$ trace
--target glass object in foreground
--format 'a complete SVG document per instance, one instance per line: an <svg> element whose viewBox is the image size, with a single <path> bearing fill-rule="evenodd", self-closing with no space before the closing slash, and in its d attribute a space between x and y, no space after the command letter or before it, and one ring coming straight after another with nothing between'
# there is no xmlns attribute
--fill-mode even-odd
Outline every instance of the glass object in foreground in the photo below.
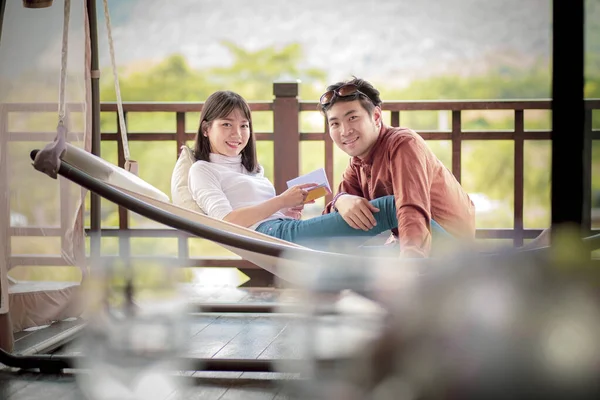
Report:
<svg viewBox="0 0 600 400"><path fill-rule="evenodd" d="M149 265L132 268L123 264L101 267L86 283L89 302L89 322L83 341L83 358L81 368L86 369L79 377L82 388L91 400L139 400L143 399L162 400L166 399L173 400L182 387L182 377L177 376L178 371L184 370L187 366L178 361L184 355L189 337L184 297L178 289L176 277L176 268L162 265Z"/></svg>
<svg viewBox="0 0 600 400"><path fill-rule="evenodd" d="M296 350L301 361L301 372L307 380L298 385L287 385L286 390L301 398L324 399L430 399L447 398L458 392L463 399L504 398L598 398L600 393L596 378L600 361L600 306L598 300L600 275L577 231L554 231L557 238L550 251L526 252L508 251L492 255L468 253L442 259L418 260L347 258L337 266L335 260L303 259L281 266L281 274L302 288L304 311L297 320L302 329L301 340L292 337L288 346ZM356 299L341 310L341 300L350 289ZM289 367L282 362L280 370Z"/></svg>

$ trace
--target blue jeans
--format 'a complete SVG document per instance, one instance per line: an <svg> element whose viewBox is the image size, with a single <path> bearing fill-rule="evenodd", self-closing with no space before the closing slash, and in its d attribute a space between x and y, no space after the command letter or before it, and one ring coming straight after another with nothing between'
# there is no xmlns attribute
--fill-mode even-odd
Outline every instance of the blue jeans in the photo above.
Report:
<svg viewBox="0 0 600 400"><path fill-rule="evenodd" d="M372 213L378 225L367 231L353 228L345 222L339 213L334 212L306 220L284 219L276 219L263 222L255 229L259 232L291 242L318 249L329 249L333 246L348 248L358 247L368 239L397 227L398 223L396 214L395 199L393 195L388 195L369 202L381 211ZM439 224L431 220L432 236L450 236Z"/></svg>

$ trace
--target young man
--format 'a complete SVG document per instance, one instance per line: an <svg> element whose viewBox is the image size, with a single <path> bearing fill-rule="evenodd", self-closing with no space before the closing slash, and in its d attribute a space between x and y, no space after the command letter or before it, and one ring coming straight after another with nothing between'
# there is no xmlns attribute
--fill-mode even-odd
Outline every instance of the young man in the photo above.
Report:
<svg viewBox="0 0 600 400"><path fill-rule="evenodd" d="M320 107L326 119L331 137L337 146L351 157L336 196L326 207L324 213L339 212L343 219L355 229L370 230L374 225L373 213L378 211L369 201L392 193L395 197L398 228L393 232L399 243L402 257L428 257L431 249L431 223L432 219L441 225L445 230L456 238L471 240L475 237L475 206L454 176L431 151L422 137L410 129L386 126L382 120L381 100L377 89L362 79L355 78L347 82L340 82L330 86L320 99Z"/></svg>

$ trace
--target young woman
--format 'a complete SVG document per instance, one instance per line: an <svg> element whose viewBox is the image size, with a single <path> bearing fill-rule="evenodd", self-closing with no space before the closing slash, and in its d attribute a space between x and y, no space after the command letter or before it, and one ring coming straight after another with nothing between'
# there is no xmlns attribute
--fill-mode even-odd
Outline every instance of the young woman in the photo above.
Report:
<svg viewBox="0 0 600 400"><path fill-rule="evenodd" d="M197 160L190 169L189 184L192 196L199 206L207 215L255 230L290 242L322 248L327 246L325 242L342 238L355 238L364 240L397 227L394 196L387 196L368 202L374 217L375 228L370 229L356 229L347 224L338 213L334 212L305 220L299 220L308 191L313 184L297 185L277 195L273 185L264 175L264 171L257 161L255 137L253 133L251 111L246 101L239 95L230 91L220 91L212 94L205 102L194 148L194 155ZM438 224L432 221L432 229L438 232L445 232Z"/></svg>

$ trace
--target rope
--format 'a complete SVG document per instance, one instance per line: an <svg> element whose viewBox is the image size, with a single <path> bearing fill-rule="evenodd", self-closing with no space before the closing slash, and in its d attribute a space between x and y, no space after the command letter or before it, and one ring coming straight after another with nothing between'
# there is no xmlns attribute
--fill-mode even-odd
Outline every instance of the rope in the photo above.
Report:
<svg viewBox="0 0 600 400"><path fill-rule="evenodd" d="M123 144L124 156L126 163L130 161L130 154L126 127L122 103L117 70L115 59L110 17L107 0L103 0L105 20L108 37L108 41L110 53L116 95L120 130Z"/></svg>
<svg viewBox="0 0 600 400"><path fill-rule="evenodd" d="M59 89L59 102L58 109L59 125L64 125L64 119L66 114L65 105L65 97L66 77L68 58L68 36L70 17L70 0L65 0L64 5L64 16L63 31L61 55L61 65Z"/></svg>

